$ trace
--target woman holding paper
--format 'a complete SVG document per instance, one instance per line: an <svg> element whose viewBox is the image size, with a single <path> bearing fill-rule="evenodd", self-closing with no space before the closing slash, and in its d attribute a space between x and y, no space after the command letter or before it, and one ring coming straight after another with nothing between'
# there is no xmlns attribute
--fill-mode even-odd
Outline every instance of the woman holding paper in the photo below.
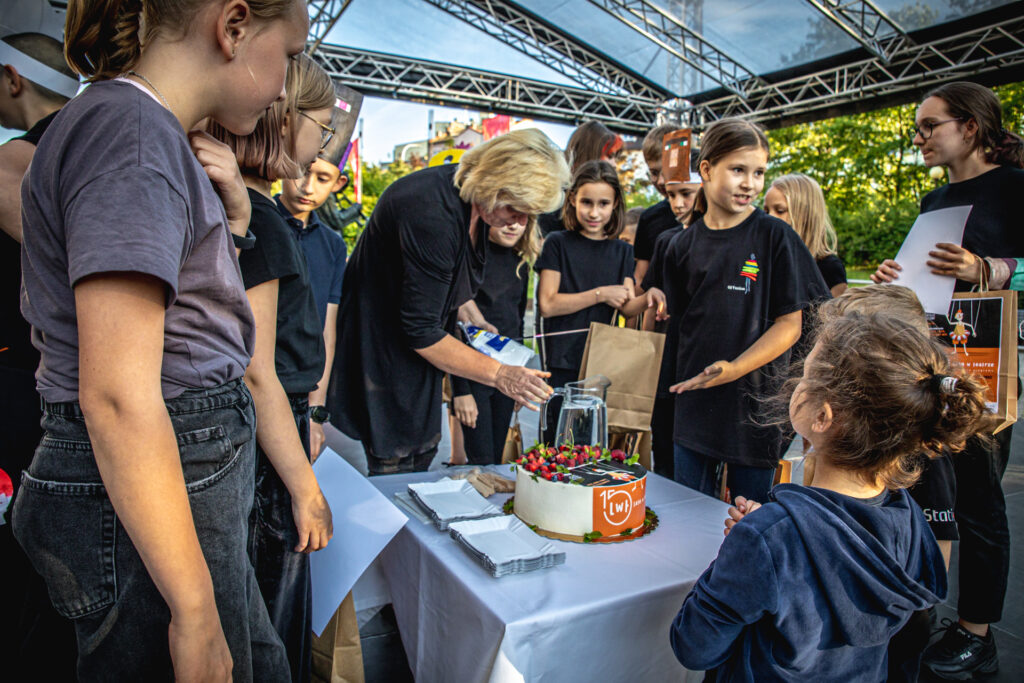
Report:
<svg viewBox="0 0 1024 683"><path fill-rule="evenodd" d="M950 183L925 195L921 203L922 213L955 206L972 206L961 244L937 243L927 262L933 273L956 278L956 290L963 291L984 280L993 289L1007 288L1024 289L1024 259L1007 258L1011 255L1024 255L1024 233L1019 228L1019 200L1024 190L1024 141L1002 127L1000 102L990 90L972 83L960 82L943 85L929 93L917 110L913 139L928 167L944 166L948 169ZM1012 427L995 434L995 445L988 447L974 439L954 458L957 495L955 511L959 533L959 623L953 623L939 641L924 652L923 664L940 678L959 679L998 668L997 649L988 625L1000 620L1009 570L1009 534L1001 481L1007 465ZM879 284L896 281L902 268L893 260L886 260L871 278Z"/></svg>

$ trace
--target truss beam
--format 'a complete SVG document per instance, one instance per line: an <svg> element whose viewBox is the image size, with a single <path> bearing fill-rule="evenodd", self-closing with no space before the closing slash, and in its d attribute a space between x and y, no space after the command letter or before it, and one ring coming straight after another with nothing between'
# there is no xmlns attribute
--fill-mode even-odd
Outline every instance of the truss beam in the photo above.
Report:
<svg viewBox="0 0 1024 683"><path fill-rule="evenodd" d="M915 93L920 88L954 80L977 79L1024 68L1024 16L1010 16L958 34L918 43L908 42L892 54L887 65L877 58L859 61L773 83L760 78L749 83L745 99L730 93L684 105L679 112L683 120L698 127L727 116L742 116L772 126L795 116L808 120L823 116L826 110L873 99L896 98L903 94Z"/></svg>
<svg viewBox="0 0 1024 683"><path fill-rule="evenodd" d="M307 51L311 53L317 48L340 18L351 2L351 0L308 0L307 8L310 19L310 27L308 35L308 41L309 47Z"/></svg>
<svg viewBox="0 0 1024 683"><path fill-rule="evenodd" d="M681 60L738 97L745 97L745 82L756 77L753 72L713 45L699 33L684 25L682 21L649 0L588 0L592 3L645 37L673 56Z"/></svg>
<svg viewBox="0 0 1024 683"><path fill-rule="evenodd" d="M587 119L597 120L620 132L641 135L657 123L654 103L628 95L603 93L581 88L569 87L502 74L322 43L311 55L335 79L365 94L442 104L533 117L575 125Z"/></svg>
<svg viewBox="0 0 1024 683"><path fill-rule="evenodd" d="M888 63L892 55L900 51L909 40L907 33L898 23L893 20L871 0L805 0L812 6L876 57Z"/></svg>
<svg viewBox="0 0 1024 683"><path fill-rule="evenodd" d="M621 64L564 32L514 3L507 0L425 0L427 2L521 52L578 83L582 87L605 93L629 95L654 103L675 96L667 90L640 76Z"/></svg>

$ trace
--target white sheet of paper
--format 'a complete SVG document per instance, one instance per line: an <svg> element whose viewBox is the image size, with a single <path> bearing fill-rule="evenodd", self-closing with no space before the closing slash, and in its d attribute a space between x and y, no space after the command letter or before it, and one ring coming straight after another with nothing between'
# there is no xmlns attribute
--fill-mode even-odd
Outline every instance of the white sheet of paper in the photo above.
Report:
<svg viewBox="0 0 1024 683"><path fill-rule="evenodd" d="M962 206L941 209L920 214L905 239L895 259L903 269L894 283L912 289L917 295L927 313L946 314L952 297L955 281L952 277L933 274L926 263L930 258L928 252L933 250L936 244L942 242L961 245L965 224L973 206Z"/></svg>
<svg viewBox="0 0 1024 683"><path fill-rule="evenodd" d="M311 554L311 570L313 603L312 624L315 634L320 635L344 598L367 568L409 519L362 475L335 452L327 448L313 465L314 472L332 512L334 535L325 549Z"/></svg>

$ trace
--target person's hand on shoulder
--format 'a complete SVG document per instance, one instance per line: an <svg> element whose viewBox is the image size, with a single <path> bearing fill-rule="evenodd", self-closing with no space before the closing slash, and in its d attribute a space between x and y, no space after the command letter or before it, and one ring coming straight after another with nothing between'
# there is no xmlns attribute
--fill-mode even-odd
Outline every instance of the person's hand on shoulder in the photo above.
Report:
<svg viewBox="0 0 1024 683"><path fill-rule="evenodd" d="M746 516L755 510L761 507L761 503L738 496L734 501L734 505L729 508L728 513L730 518L725 520L725 524L724 535L728 535L733 526Z"/></svg>

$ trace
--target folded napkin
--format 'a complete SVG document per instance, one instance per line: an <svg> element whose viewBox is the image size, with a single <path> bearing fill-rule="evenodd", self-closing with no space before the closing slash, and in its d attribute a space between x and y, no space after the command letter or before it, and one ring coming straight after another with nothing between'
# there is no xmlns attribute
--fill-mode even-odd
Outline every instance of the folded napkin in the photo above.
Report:
<svg viewBox="0 0 1024 683"><path fill-rule="evenodd" d="M466 479L482 496L486 498L497 493L514 492L515 488L515 481L506 478L491 472L484 471L479 468L474 469L450 475L452 479Z"/></svg>

